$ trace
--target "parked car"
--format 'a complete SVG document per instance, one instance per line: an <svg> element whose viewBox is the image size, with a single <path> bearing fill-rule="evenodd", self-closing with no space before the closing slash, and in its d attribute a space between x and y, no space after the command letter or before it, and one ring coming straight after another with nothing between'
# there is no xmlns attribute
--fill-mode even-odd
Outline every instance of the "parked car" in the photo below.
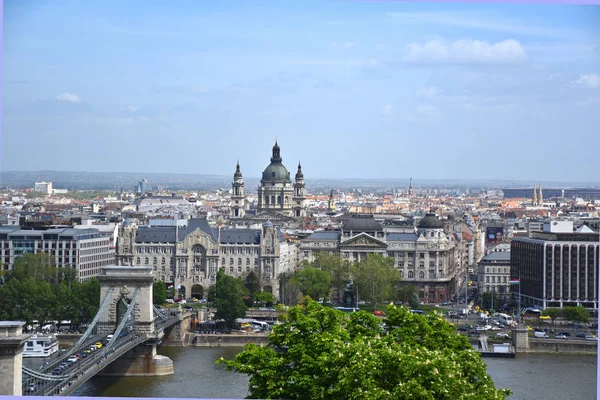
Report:
<svg viewBox="0 0 600 400"><path fill-rule="evenodd" d="M510 337L509 336L507 333L501 332L497 332L495 336L498 338L506 339Z"/></svg>

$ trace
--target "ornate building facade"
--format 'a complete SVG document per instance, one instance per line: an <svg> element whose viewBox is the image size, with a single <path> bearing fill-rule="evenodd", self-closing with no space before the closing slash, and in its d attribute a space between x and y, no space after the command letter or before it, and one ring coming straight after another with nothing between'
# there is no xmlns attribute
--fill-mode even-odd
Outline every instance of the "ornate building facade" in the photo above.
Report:
<svg viewBox="0 0 600 400"><path fill-rule="evenodd" d="M410 227L404 232L386 232L380 223L374 220L372 216L353 216L344 223L341 230L316 232L300 242L300 260L313 261L315 253L322 251L338 254L343 259L356 263L373 253L381 254L393 258L402 280L402 285L415 285L419 290L420 298L427 303L439 303L450 300L457 291L460 282L464 277L464 266L460 268L458 243L452 235L446 235L442 222L430 213L419 221L416 229Z"/></svg>
<svg viewBox="0 0 600 400"><path fill-rule="evenodd" d="M157 280L173 284L181 296L188 297L200 292L198 285L202 286L205 294L210 285L214 285L218 269L223 269L226 274L244 278L252 271L260 278L262 290L270 291L278 297L279 289L279 273L295 270L297 262L297 246L287 242L278 228L268 221L259 229L212 229L205 219L193 218L189 220L178 220L168 226L147 226L125 225L121 228L118 249L118 265L143 266L152 266Z"/></svg>
<svg viewBox="0 0 600 400"><path fill-rule="evenodd" d="M293 183L290 173L283 164L279 145L276 141L272 149L271 163L263 171L258 192L258 198L256 208L256 215L250 219L258 220L262 219L283 220L306 216L306 210L305 204L306 200L304 177L300 163ZM231 217L235 219L246 217L247 209L247 202L240 167L238 162L232 185L231 208Z"/></svg>

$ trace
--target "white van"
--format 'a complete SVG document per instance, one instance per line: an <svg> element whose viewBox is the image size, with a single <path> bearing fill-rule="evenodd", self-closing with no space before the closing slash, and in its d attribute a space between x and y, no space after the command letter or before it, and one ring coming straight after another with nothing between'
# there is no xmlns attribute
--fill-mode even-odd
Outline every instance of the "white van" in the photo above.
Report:
<svg viewBox="0 0 600 400"><path fill-rule="evenodd" d="M541 331L538 331L534 332L534 337L537 338L549 338L549 337L545 332Z"/></svg>

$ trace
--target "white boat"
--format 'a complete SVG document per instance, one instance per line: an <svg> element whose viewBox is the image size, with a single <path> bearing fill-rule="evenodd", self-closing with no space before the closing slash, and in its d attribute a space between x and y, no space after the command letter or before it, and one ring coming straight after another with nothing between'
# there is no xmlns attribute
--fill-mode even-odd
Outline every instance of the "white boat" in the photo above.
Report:
<svg viewBox="0 0 600 400"><path fill-rule="evenodd" d="M59 351L59 345L57 340L55 336L31 336L28 340L24 347L23 353L23 357L47 357Z"/></svg>

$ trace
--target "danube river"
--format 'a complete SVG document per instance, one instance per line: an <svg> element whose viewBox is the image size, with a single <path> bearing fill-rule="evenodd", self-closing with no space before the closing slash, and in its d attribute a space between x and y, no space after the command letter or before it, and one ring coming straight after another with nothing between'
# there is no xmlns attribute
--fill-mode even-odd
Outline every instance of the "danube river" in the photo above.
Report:
<svg viewBox="0 0 600 400"><path fill-rule="evenodd" d="M244 398L247 394L248 378L244 375L226 372L223 365L215 365L214 362L221 357L232 358L241 349L237 348L199 348L161 347L159 353L168 356L174 361L175 375L155 378L109 378L95 377L73 393L74 396L114 396L127 397L230 398ZM486 358L488 371L499 388L509 388L514 392L510 399L517 400L541 399L548 400L562 400L566 399L591 400L596 399L596 356L578 356L543 354L525 354L513 359Z"/></svg>

